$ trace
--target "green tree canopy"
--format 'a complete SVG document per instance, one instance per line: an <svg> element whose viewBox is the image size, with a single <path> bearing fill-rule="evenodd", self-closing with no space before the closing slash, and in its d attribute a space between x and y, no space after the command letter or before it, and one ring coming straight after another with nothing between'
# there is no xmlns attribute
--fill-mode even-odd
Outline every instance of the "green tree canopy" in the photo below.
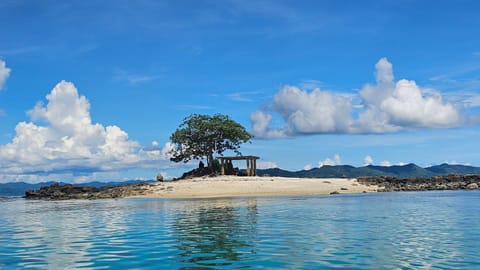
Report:
<svg viewBox="0 0 480 270"><path fill-rule="evenodd" d="M245 129L242 125L232 120L227 115L217 114L213 116L197 114L192 114L184 119L177 130L169 138L175 146L171 153L172 155L171 160L175 162L187 162L193 159L200 159L207 158L208 167L211 168L214 159L214 155L221 155L226 150L233 150L237 155L241 155L239 149L241 144L249 142L252 137Z"/></svg>

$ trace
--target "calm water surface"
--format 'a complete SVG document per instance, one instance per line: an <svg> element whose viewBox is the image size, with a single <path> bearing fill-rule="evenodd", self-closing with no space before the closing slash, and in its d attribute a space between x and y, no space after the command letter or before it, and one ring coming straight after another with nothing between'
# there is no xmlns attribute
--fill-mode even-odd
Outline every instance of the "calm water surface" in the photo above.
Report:
<svg viewBox="0 0 480 270"><path fill-rule="evenodd" d="M364 269L417 269L421 268L456 269L480 269L480 192L423 192L366 194L331 196L223 199L170 200L162 199L130 199L83 201L29 201L22 199L0 198L0 269L217 269L248 268L329 269L333 268Z"/></svg>

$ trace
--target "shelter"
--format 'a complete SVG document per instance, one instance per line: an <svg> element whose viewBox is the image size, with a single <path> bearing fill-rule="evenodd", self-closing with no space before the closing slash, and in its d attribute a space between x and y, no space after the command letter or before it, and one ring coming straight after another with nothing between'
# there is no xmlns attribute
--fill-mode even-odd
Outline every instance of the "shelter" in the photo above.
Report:
<svg viewBox="0 0 480 270"><path fill-rule="evenodd" d="M247 176L256 176L256 160L260 158L256 156L228 156L230 157L224 156L226 157L219 157L221 164L221 173L222 175L229 174L233 168L232 161L235 160L246 160L246 172Z"/></svg>

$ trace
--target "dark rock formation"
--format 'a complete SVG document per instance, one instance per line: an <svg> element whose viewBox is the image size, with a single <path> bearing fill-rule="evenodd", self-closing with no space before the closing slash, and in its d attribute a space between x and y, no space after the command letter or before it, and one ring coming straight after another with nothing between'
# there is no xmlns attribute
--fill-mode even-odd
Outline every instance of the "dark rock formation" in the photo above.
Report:
<svg viewBox="0 0 480 270"><path fill-rule="evenodd" d="M115 198L140 195L144 194L148 188L149 184L144 183L102 187L99 188L91 186L77 186L70 184L61 185L57 183L51 185L42 187L38 190L28 190L25 194L25 198L30 199L48 199L55 200L78 199L92 199Z"/></svg>
<svg viewBox="0 0 480 270"><path fill-rule="evenodd" d="M207 167L200 167L184 173L183 174L179 179L189 179L198 177L209 176L214 176L218 175Z"/></svg>
<svg viewBox="0 0 480 270"><path fill-rule="evenodd" d="M385 176L363 177L359 177L358 182L362 184L379 186L379 192L405 191L416 191L439 190L452 190L467 189L471 190L476 189L480 186L480 175L469 175L449 174L451 175L426 177L402 178Z"/></svg>

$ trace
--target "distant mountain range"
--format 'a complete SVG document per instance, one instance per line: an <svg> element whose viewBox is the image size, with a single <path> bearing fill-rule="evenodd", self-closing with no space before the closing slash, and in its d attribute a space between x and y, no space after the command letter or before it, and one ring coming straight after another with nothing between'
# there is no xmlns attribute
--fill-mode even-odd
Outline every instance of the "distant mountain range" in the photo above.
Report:
<svg viewBox="0 0 480 270"><path fill-rule="evenodd" d="M480 174L480 167L476 167L463 165L454 165L444 164L423 168L411 163L406 165L386 166L378 166L370 165L362 167L355 167L347 165L327 166L323 166L319 168L315 168L308 170L295 171L295 172L283 170L278 168L257 170L257 174L260 176L266 175L284 177L315 178L351 178L363 176L391 176L408 178L411 177L427 177L451 174Z"/></svg>
<svg viewBox="0 0 480 270"><path fill-rule="evenodd" d="M50 181L52 182L45 182L33 184L22 182L0 183L0 196L21 196L25 195L25 191L30 190L36 190L42 187L51 185L56 182ZM77 184L75 185L82 186L92 186L99 187L116 185L123 184L138 183L142 183L153 182L154 180L145 181L133 180L127 180L129 181L115 182L92 182ZM60 182L61 186L62 185L67 183Z"/></svg>

